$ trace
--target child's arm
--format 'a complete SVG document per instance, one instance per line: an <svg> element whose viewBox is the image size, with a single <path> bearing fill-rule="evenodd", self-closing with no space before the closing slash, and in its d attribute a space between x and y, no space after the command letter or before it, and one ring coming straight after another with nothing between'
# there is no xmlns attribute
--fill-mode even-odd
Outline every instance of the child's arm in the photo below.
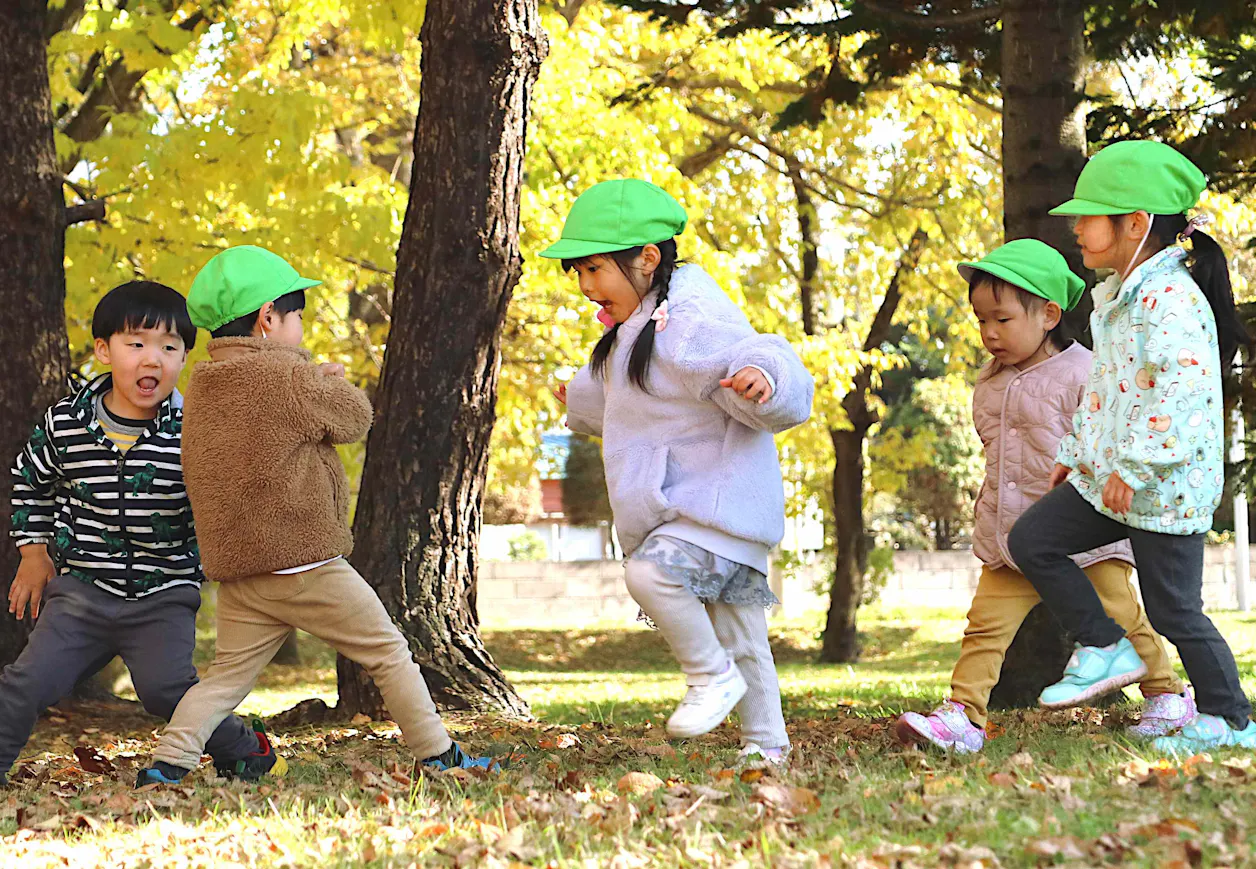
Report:
<svg viewBox="0 0 1256 869"><path fill-rule="evenodd" d="M780 336L758 334L744 325L714 318L696 320L680 338L674 359L688 388L699 399L713 401L731 417L752 428L778 433L801 424L809 419L814 387L812 378L791 346ZM766 401L743 397L731 386L721 385L725 381L733 382L745 368L760 369L773 387Z"/></svg>
<svg viewBox="0 0 1256 869"><path fill-rule="evenodd" d="M37 617L44 587L55 574L56 568L48 552L48 545L53 538L56 511L55 487L63 475L52 439L52 412L50 408L16 459L12 469L12 481L10 533L21 552L22 559L9 591L9 611L19 619L24 617L26 607L29 601L32 617Z"/></svg>
<svg viewBox="0 0 1256 869"><path fill-rule="evenodd" d="M316 437L329 439L333 444L355 443L366 436L372 421L372 409L370 401L364 392L346 381L343 376L343 371L312 364L298 367L294 375L294 384L299 401L313 422Z"/></svg>
<svg viewBox="0 0 1256 869"><path fill-rule="evenodd" d="M587 365L581 368L566 386L562 398L567 408L567 425L572 431L596 437L602 437L603 423L605 407L605 396L602 383L596 379Z"/></svg>
<svg viewBox="0 0 1256 869"><path fill-rule="evenodd" d="M1069 473L1076 465L1077 461L1076 457L1078 445L1076 431L1080 421L1080 411L1083 405L1087 382L1079 385L1078 401L1068 430L1059 443L1056 454L1055 463L1049 482L1049 488L1054 488L1064 481Z"/></svg>

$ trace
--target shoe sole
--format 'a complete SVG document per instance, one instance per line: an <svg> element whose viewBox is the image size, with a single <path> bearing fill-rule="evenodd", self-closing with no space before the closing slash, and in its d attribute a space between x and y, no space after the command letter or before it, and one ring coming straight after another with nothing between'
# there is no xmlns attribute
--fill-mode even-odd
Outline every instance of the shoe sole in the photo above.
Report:
<svg viewBox="0 0 1256 869"><path fill-rule="evenodd" d="M928 746L946 752L952 752L956 754L967 754L976 753L978 749L971 749L958 742L947 744L942 743L913 727L909 722L899 719L895 725L895 735L901 744L912 746Z"/></svg>
<svg viewBox="0 0 1256 869"><path fill-rule="evenodd" d="M667 727L667 733L673 738L692 738L706 734L720 725L731 713L743 697L748 689L743 677L740 682L740 689L733 694L718 718L708 719L704 726L687 730L675 730L669 720Z"/></svg>
<svg viewBox="0 0 1256 869"><path fill-rule="evenodd" d="M1122 689L1139 681L1149 672L1147 666L1143 663L1138 670L1133 671L1094 683L1082 694L1067 701L1052 703L1039 700L1040 707L1046 709L1063 709L1084 706L1089 702L1108 693Z"/></svg>

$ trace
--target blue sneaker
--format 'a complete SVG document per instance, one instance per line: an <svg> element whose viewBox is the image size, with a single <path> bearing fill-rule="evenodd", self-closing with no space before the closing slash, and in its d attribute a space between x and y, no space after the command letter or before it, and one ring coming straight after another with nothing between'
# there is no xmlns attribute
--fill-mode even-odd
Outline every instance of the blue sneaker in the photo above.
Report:
<svg viewBox="0 0 1256 869"><path fill-rule="evenodd" d="M1256 749L1256 723L1249 720L1244 730L1236 730L1221 717L1201 713L1195 720L1173 735L1159 737L1152 742L1152 746L1156 751L1169 754L1190 756L1207 750L1228 747Z"/></svg>
<svg viewBox="0 0 1256 869"><path fill-rule="evenodd" d="M1040 694L1039 703L1043 708L1058 709L1079 706L1104 695L1139 681L1149 671L1128 639L1124 638L1110 647L1083 646L1077 643L1061 681L1047 687Z"/></svg>
<svg viewBox="0 0 1256 869"><path fill-rule="evenodd" d="M490 757L473 757L464 753L455 742L446 752L440 755L421 761L421 765L427 768L442 772L457 768L469 770L481 770L492 773L501 773L502 767Z"/></svg>
<svg viewBox="0 0 1256 869"><path fill-rule="evenodd" d="M139 769L135 786L137 789L152 784L178 784L191 771L157 760L152 767Z"/></svg>

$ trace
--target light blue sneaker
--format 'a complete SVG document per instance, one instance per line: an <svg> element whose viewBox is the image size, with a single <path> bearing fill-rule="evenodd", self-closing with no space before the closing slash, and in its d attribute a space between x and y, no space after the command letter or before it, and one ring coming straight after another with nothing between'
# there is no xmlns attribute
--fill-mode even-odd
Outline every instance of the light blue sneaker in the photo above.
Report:
<svg viewBox="0 0 1256 869"><path fill-rule="evenodd" d="M1256 723L1249 720L1244 730L1236 730L1221 717L1200 713L1195 720L1173 735L1159 737L1152 742L1152 746L1156 751L1169 754L1190 756L1207 750L1228 747L1256 749Z"/></svg>
<svg viewBox="0 0 1256 869"><path fill-rule="evenodd" d="M1060 681L1044 689L1039 698L1039 705L1050 710L1084 705L1089 701L1139 681L1149 671L1128 639L1124 638L1110 647L1094 647L1077 644Z"/></svg>

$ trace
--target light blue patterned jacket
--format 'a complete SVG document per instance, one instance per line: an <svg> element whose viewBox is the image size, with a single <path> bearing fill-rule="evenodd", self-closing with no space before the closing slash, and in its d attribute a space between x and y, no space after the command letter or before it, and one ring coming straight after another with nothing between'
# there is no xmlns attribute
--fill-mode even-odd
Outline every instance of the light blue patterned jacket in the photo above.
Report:
<svg viewBox="0 0 1256 869"><path fill-rule="evenodd" d="M1216 325L1210 305L1184 265L1185 250L1172 245L1138 266L1122 284L1116 275L1093 288L1095 308L1091 317L1094 357L1082 404L1075 415L1072 432L1062 440L1056 460L1074 469L1068 480L1100 513L1135 528L1179 536L1208 531L1224 485L1221 370ZM1129 514L1118 517L1103 506L1103 489L1114 470L1135 492Z"/></svg>

